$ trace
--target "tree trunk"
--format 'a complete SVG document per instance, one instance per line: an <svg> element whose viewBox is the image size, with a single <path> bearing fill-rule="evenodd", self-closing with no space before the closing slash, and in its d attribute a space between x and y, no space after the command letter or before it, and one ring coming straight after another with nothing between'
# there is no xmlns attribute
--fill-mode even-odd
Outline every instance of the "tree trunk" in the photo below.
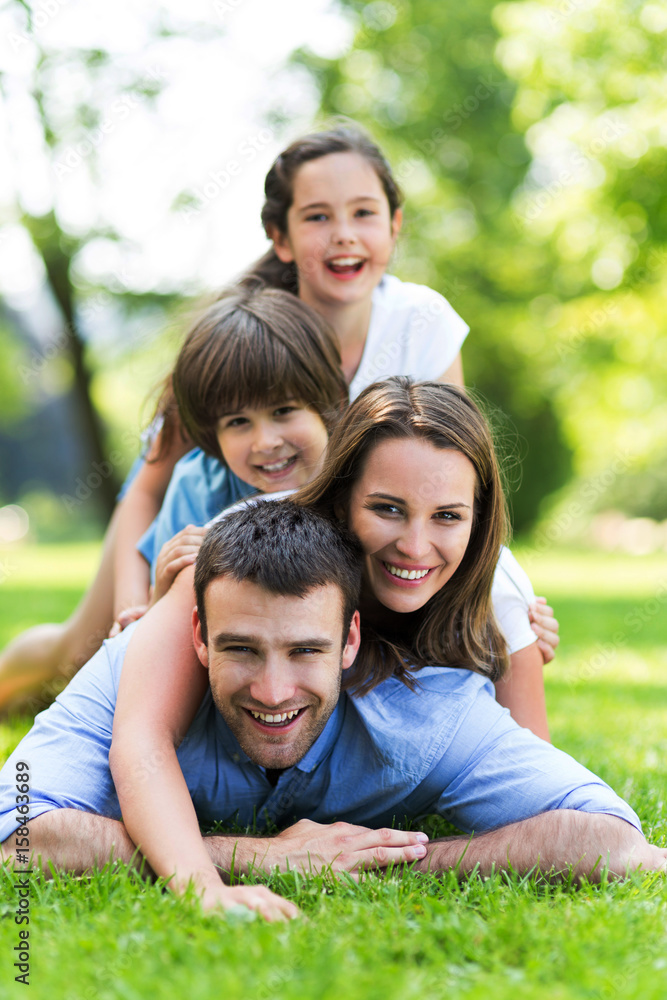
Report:
<svg viewBox="0 0 667 1000"><path fill-rule="evenodd" d="M81 477L85 480L90 473L95 471L93 463L97 463L105 469L110 468L105 463L105 434L103 424L93 404L90 391L91 375L85 360L85 348L75 323L73 293L69 272L71 257L61 246L66 239L58 225L52 212L48 215L40 218L26 217L24 221L44 262L50 287L60 307L64 320L68 346L74 369L74 394L80 418L78 422L88 456L88 468L81 471ZM112 467L110 475L101 477L101 482L96 492L106 516L110 518L115 506L119 482Z"/></svg>

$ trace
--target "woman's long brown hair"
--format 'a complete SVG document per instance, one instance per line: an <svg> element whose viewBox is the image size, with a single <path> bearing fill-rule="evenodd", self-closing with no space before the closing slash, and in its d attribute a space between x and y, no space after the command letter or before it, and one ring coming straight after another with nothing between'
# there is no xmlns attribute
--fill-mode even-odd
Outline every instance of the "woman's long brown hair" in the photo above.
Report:
<svg viewBox="0 0 667 1000"><path fill-rule="evenodd" d="M385 637L363 625L363 654L345 681L358 694L364 694L389 676L397 676L410 686L414 685L413 669L429 664L472 669L495 681L501 677L507 665L506 643L492 613L491 587L498 557L508 529L507 511L491 434L485 418L465 391L456 386L433 382L417 382L407 377L393 377L365 389L344 414L330 438L325 465L319 476L295 495L295 501L334 519L342 511L348 511L351 492L373 447L388 439L416 438L428 441L438 448L457 450L466 456L476 469L476 480L472 532L463 560L447 584L427 602L419 615L414 634L399 637ZM437 497L438 479L426 473L421 488L425 495Z"/></svg>

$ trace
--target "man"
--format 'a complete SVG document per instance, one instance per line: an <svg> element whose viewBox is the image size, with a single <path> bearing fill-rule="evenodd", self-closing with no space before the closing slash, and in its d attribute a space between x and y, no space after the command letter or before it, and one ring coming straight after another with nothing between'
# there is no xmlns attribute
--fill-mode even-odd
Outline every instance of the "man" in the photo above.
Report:
<svg viewBox="0 0 667 1000"><path fill-rule="evenodd" d="M230 515L210 530L198 555L193 641L209 675L211 688L177 754L199 819L285 824L300 820L276 837L200 836L180 842L180 815L155 817L156 842L141 847L153 868L181 888L193 879L208 904L246 904L271 919L295 915L295 907L261 887L228 888L218 873L281 866L351 870L407 861L424 870L490 871L492 867L567 869L596 878L605 865L619 875L636 868L659 869L667 864L667 851L646 844L636 815L606 784L566 755L517 726L496 703L488 680L466 670L424 668L414 692L392 677L361 699L340 691L344 672L363 669L357 606L362 559L354 541L327 521L289 503L265 502ZM116 857L131 863L136 850L123 826L108 760L118 680L128 631L99 652L35 724L0 773L0 831L5 857L20 849L17 827L34 855L67 870L83 871ZM395 821L435 811L476 835L426 843L424 835L387 829ZM29 809L17 814L15 789L19 765L30 770Z"/></svg>

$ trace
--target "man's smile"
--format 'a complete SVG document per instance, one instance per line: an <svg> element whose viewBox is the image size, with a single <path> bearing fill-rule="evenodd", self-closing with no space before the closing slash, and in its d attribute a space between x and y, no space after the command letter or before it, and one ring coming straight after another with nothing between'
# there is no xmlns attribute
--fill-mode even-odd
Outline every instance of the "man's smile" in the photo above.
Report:
<svg viewBox="0 0 667 1000"><path fill-rule="evenodd" d="M255 727L263 732L280 730L282 732L289 732L295 728L307 710L308 706L303 707L281 712L264 712L247 708L243 709L251 719Z"/></svg>

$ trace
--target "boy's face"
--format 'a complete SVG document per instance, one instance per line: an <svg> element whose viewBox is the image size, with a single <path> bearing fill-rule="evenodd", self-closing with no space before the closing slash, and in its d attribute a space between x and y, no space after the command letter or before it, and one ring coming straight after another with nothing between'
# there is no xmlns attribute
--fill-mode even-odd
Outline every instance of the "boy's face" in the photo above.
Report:
<svg viewBox="0 0 667 1000"><path fill-rule="evenodd" d="M224 576L211 581L205 595L209 643L204 644L196 608L193 617L195 647L202 663L207 667L214 703L245 753L259 766L277 769L291 767L301 759L317 739L339 700L342 671L352 666L359 647L359 617L356 611L349 628L343 629L342 593L334 583L312 589L302 597L271 594L249 580L239 582Z"/></svg>
<svg viewBox="0 0 667 1000"><path fill-rule="evenodd" d="M233 473L262 492L271 492L298 488L308 482L320 471L328 438L326 427L317 413L296 400L287 400L275 405L259 408L247 407L236 412L223 415L217 423L216 434L223 457Z"/></svg>

